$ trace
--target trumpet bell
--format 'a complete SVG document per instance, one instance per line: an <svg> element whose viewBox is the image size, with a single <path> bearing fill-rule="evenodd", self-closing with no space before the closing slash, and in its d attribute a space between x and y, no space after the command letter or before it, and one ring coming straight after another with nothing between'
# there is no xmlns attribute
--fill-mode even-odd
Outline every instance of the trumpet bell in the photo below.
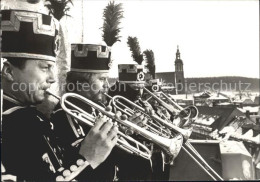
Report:
<svg viewBox="0 0 260 182"><path fill-rule="evenodd" d="M189 106L189 108L191 112L191 117L190 115L191 119L195 119L193 120L197 119L199 112L197 107L193 106Z"/></svg>
<svg viewBox="0 0 260 182"><path fill-rule="evenodd" d="M198 112L199 114L197 107L193 106L189 106L187 107L186 107L182 110L181 111L179 115L179 117L180 117L182 121L180 122L178 126L184 128L184 127L187 128L192 127L190 126L194 123L198 116Z"/></svg>
<svg viewBox="0 0 260 182"><path fill-rule="evenodd" d="M170 162L174 160L176 158L180 151L183 144L183 139L182 135L178 134L177 136L171 139L170 139L169 143L170 141L169 146L169 151L171 155L168 156L171 156L170 160L167 162Z"/></svg>
<svg viewBox="0 0 260 182"><path fill-rule="evenodd" d="M183 109L184 110L188 112L189 114L189 118L194 119L196 119L198 115L199 112L198 111L197 107L196 107L192 105L190 106L188 106Z"/></svg>

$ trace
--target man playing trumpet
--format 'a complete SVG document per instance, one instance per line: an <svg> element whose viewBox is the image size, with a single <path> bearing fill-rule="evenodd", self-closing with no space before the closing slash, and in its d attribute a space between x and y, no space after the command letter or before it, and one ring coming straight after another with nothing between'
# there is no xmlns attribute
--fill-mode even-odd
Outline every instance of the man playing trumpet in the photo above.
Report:
<svg viewBox="0 0 260 182"><path fill-rule="evenodd" d="M2 55L5 60L2 71L2 86L4 94L3 99L2 128L2 134L1 159L6 173L16 177L18 181L40 181L66 180L68 176L75 173L82 165L89 166L86 168L96 168L107 158L117 141L117 136L118 128L109 121L103 117L96 119L96 124L83 139L78 151L74 152L72 157L66 158L67 162L62 160L62 155L64 155L57 144L56 137L53 132L53 128L51 123L41 112L37 111L35 105L41 103L45 98L47 89L55 82L54 77L54 69L58 47L58 24L55 19L50 16L35 12L12 10L2 10ZM106 137L99 137L104 135Z"/></svg>
<svg viewBox="0 0 260 182"><path fill-rule="evenodd" d="M71 68L67 75L66 92L76 93L104 107L107 103L106 97L104 93L108 92L109 85L108 80L108 74L111 64L111 48L104 43L100 44L71 44ZM75 146L74 150L77 150L77 145L79 145L82 137L88 134L90 127L67 114L61 108L58 104L52 115L52 119L54 122L54 128L60 144L66 148L71 146ZM78 179L95 181L114 180L116 179L117 166L118 160L120 160L117 149L115 149L104 163L94 170L86 170L80 175ZM86 112L91 113L95 117L99 117L99 112L84 103L72 98L69 101L81 108ZM133 122L140 120L141 115L137 117L132 116L136 118ZM120 119L120 114L118 111L115 115ZM70 153L66 154L70 156Z"/></svg>
<svg viewBox="0 0 260 182"><path fill-rule="evenodd" d="M154 145L148 141L148 144L152 144L153 151L152 154L151 162L144 159L138 156L131 155L125 156L121 159L119 167L120 168L119 175L119 179L126 180L167 180L169 173L169 164L164 170L164 157L161 156L161 147ZM143 87L147 85L145 81L145 75L143 71L143 66L136 64L122 64L118 65L118 69L119 81L116 82L114 86L111 87L109 91L109 95L113 97L113 96L120 95L126 98L134 103L143 103L142 107L146 109L145 110L148 115L154 115L155 113L153 109L150 104L142 101L144 93ZM139 111L134 113L141 116L144 122L136 123L141 126L147 127L148 118ZM176 137L174 141L176 145L175 152L178 153L182 144L182 138ZM135 136L139 141L147 143L147 142L143 137ZM134 106L128 103L124 103L129 109Z"/></svg>

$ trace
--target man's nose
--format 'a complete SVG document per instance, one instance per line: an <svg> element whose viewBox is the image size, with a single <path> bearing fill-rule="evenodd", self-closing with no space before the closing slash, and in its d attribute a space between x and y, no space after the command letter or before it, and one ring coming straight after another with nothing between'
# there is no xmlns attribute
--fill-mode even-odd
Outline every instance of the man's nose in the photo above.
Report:
<svg viewBox="0 0 260 182"><path fill-rule="evenodd" d="M50 70L49 73L48 79L48 83L52 83L50 84L55 83L56 79L55 81L55 75L53 70Z"/></svg>
<svg viewBox="0 0 260 182"><path fill-rule="evenodd" d="M104 87L103 85L104 88L109 88L109 83L107 78L104 83Z"/></svg>

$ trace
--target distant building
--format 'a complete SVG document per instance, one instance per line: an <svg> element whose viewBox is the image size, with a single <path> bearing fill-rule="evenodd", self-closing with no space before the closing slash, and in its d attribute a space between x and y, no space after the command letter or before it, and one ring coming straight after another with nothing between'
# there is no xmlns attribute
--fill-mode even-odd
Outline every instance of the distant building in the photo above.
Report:
<svg viewBox="0 0 260 182"><path fill-rule="evenodd" d="M238 98L233 101L234 105L241 107L246 106L254 106L258 104L254 104L258 101L253 101L252 98L248 97L242 97L244 98L239 99L241 98Z"/></svg>
<svg viewBox="0 0 260 182"><path fill-rule="evenodd" d="M246 144L254 147L260 144L260 130L259 121L256 121L251 118L247 116L239 110L235 108L231 109L231 108L201 107L198 107L200 113L197 119L193 125L193 132L191 136L192 139L213 139L220 140L225 139L241 141L245 142Z"/></svg>
<svg viewBox="0 0 260 182"><path fill-rule="evenodd" d="M211 104L211 102L207 102L207 100L210 96L211 97L212 94L210 92L206 91L205 91L201 93L197 93L193 95L194 99L194 103L195 105L206 106L210 106Z"/></svg>
<svg viewBox="0 0 260 182"><path fill-rule="evenodd" d="M235 107L231 108L213 107L201 106L197 106L197 107L199 111L199 115L197 119L194 124L193 133L191 137L195 139L207 139L211 138L210 133L211 133L216 130L221 131L224 127L229 125L235 118L240 117L245 117L245 114L236 108Z"/></svg>
<svg viewBox="0 0 260 182"><path fill-rule="evenodd" d="M260 105L260 96L256 96L254 100L254 104L256 105Z"/></svg>
<svg viewBox="0 0 260 182"><path fill-rule="evenodd" d="M258 106L253 106L255 107L251 106L244 106L246 107L238 108L241 112L242 112L246 114L247 116L258 115L259 115L259 113L260 107Z"/></svg>
<svg viewBox="0 0 260 182"><path fill-rule="evenodd" d="M230 101L229 98L225 97L225 96L218 94L214 95L213 95L208 98L207 101L212 103L212 107L213 106L224 104L226 103L231 104L229 101Z"/></svg>
<svg viewBox="0 0 260 182"><path fill-rule="evenodd" d="M173 95L169 94L170 97L179 105L183 107L191 105L194 105L194 102L193 95L189 94L183 94Z"/></svg>
<svg viewBox="0 0 260 182"><path fill-rule="evenodd" d="M174 86L175 88L176 89L169 90L168 93L173 94L184 94L185 92L185 80L184 75L183 62L180 57L180 53L179 48L178 46L177 49L175 63L175 72L164 72L156 73L155 77L158 79L160 79L165 85L166 86Z"/></svg>
<svg viewBox="0 0 260 182"><path fill-rule="evenodd" d="M211 107L197 106L199 113L199 117L195 121L193 125L193 130L192 134L190 138L193 139L211 140L213 139L221 141L232 140L241 141L246 147L252 156L255 167L260 173L260 124L259 120L260 116L258 111L258 115L249 116L247 113L243 113L239 108L233 108Z"/></svg>

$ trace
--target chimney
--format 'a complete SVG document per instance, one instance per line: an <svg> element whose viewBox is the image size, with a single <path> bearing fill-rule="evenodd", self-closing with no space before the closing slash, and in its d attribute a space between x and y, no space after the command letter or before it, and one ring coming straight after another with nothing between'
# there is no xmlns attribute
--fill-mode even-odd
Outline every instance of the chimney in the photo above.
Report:
<svg viewBox="0 0 260 182"><path fill-rule="evenodd" d="M245 114L247 118L250 118L250 111L248 110L247 109Z"/></svg>

